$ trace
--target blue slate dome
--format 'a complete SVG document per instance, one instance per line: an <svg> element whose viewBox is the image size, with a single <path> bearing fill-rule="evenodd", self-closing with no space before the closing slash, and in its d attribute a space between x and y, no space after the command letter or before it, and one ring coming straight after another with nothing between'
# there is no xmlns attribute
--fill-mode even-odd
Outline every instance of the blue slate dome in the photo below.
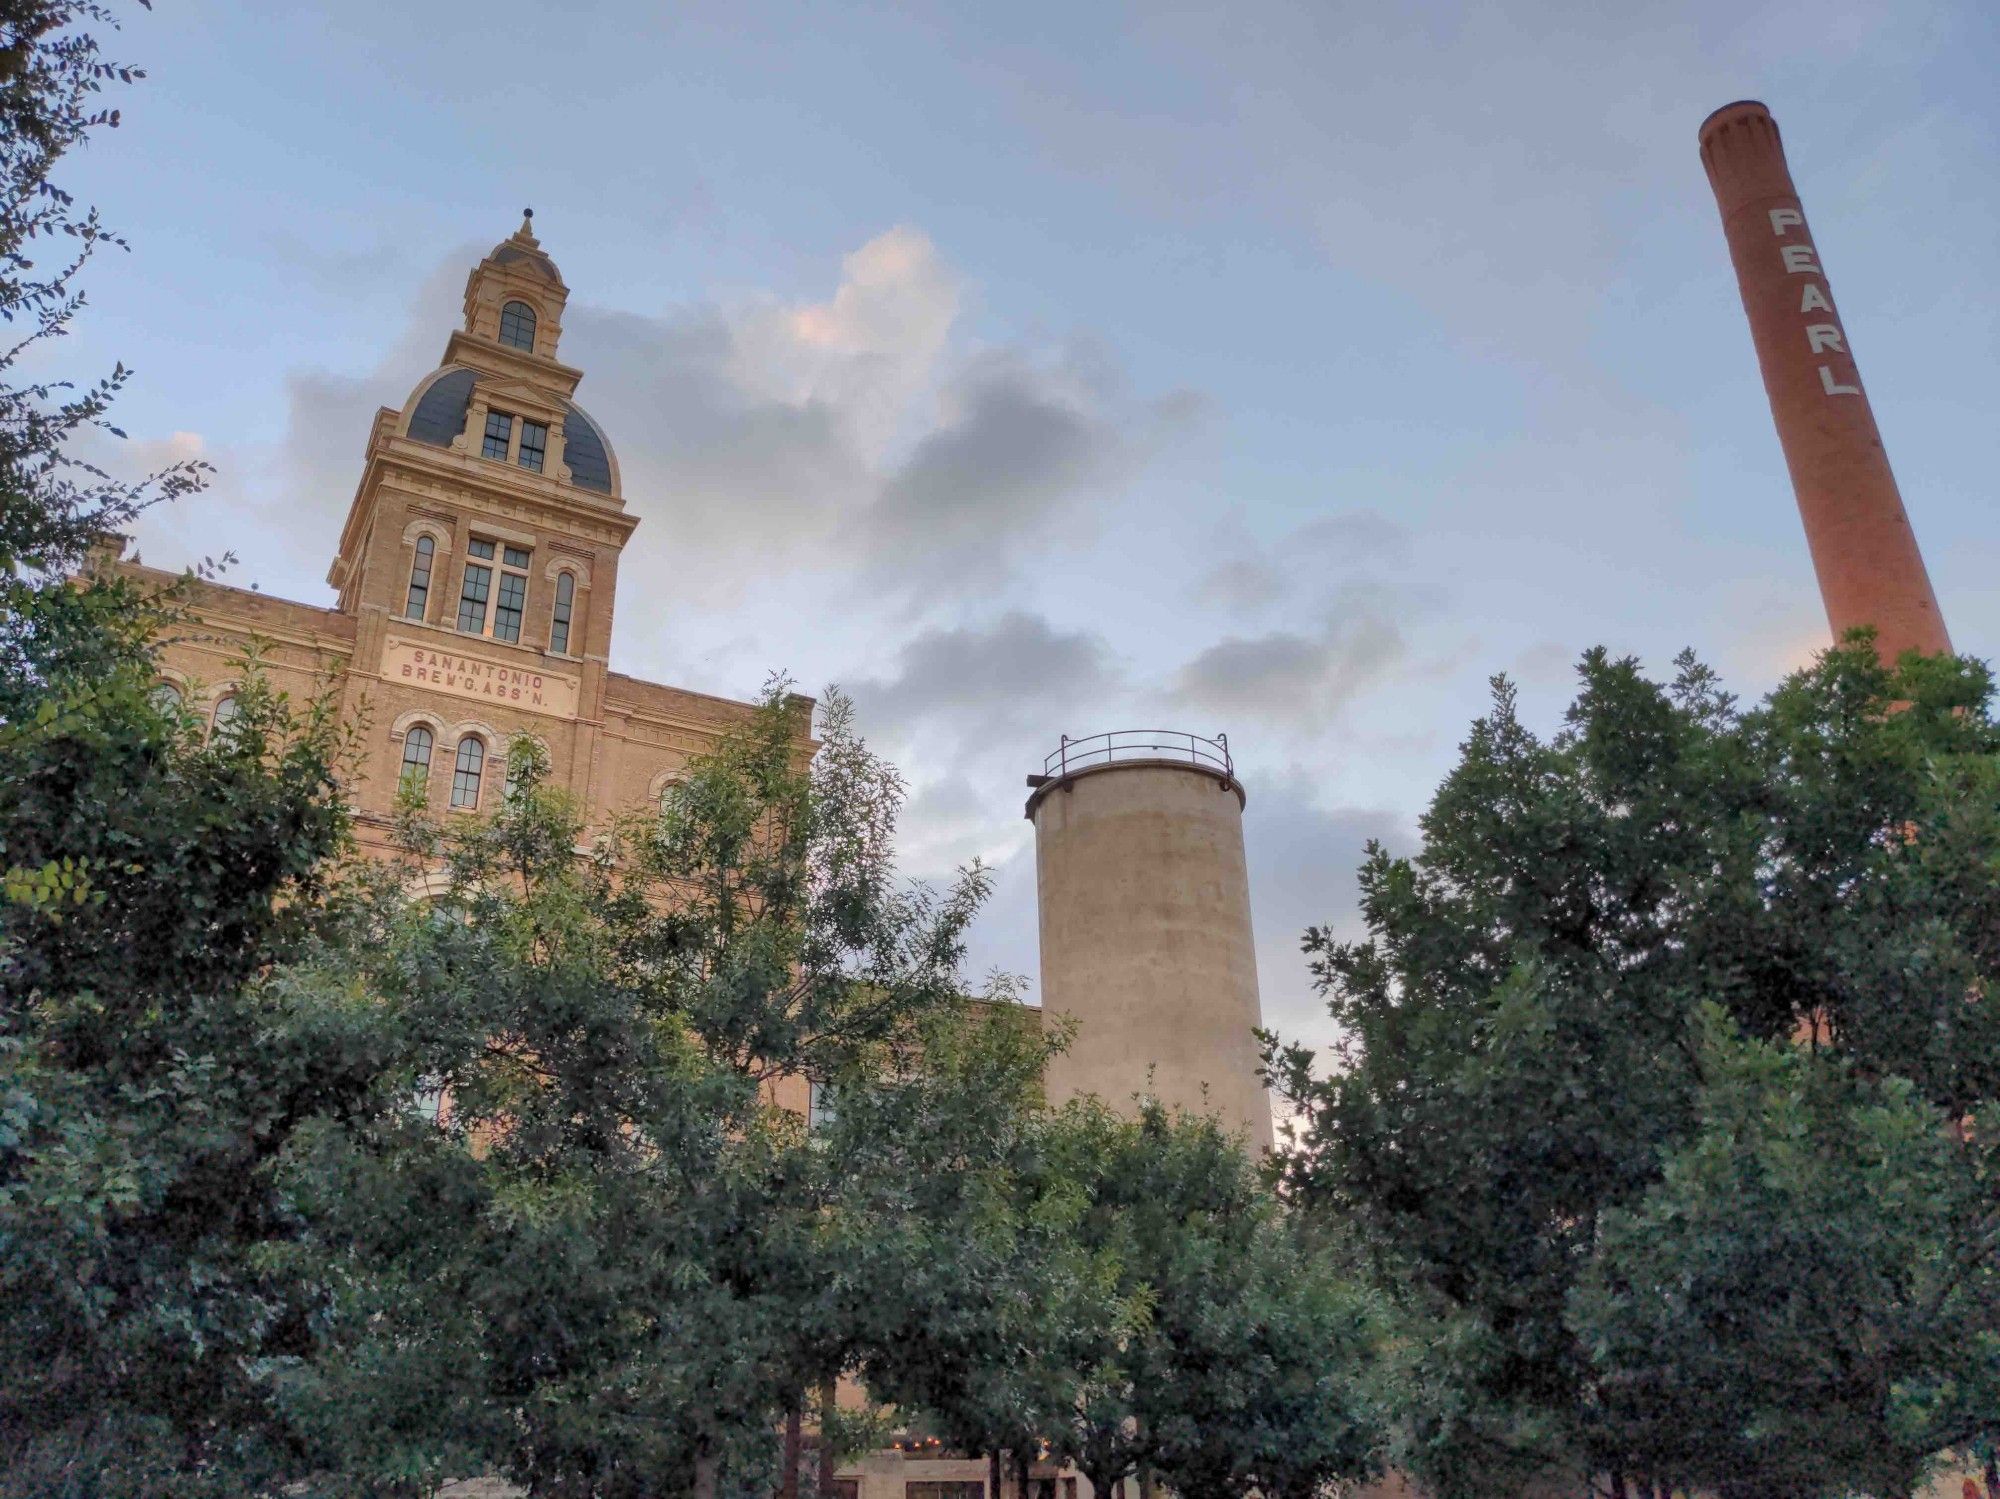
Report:
<svg viewBox="0 0 2000 1499"><path fill-rule="evenodd" d="M574 486L608 494L613 493L612 474L608 444L592 418L573 404L568 406L563 428L564 438L564 461L570 470Z"/></svg>
<svg viewBox="0 0 2000 1499"><path fill-rule="evenodd" d="M472 369L447 369L432 380L419 399L409 419L408 435L414 439L438 446L448 446L463 429L476 376Z"/></svg>
<svg viewBox="0 0 2000 1499"><path fill-rule="evenodd" d="M408 420L408 437L433 446L449 447L464 429L478 373L461 367L444 369L430 380L417 398ZM610 447L598 425L580 407L565 403L563 463L569 468L573 486L608 495L614 492Z"/></svg>

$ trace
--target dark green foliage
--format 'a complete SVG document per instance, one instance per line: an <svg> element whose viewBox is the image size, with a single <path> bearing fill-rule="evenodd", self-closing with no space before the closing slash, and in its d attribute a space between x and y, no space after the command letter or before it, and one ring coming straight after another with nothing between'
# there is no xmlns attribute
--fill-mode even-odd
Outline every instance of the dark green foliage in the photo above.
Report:
<svg viewBox="0 0 2000 1499"><path fill-rule="evenodd" d="M127 585L73 576L111 531L148 503L197 486L194 466L126 485L83 462L77 445L108 426L107 405L126 377L122 369L80 393L58 382L0 383L0 1495L204 1495L254 1491L297 1461L296 1443L272 1396L304 1349L320 1292L293 1280L279 1262L301 1227L276 1165L313 1121L368 1111L377 1097L379 1032L366 1004L298 993L277 968L314 948L328 928L326 860L344 844L345 812L330 770L342 746L323 706L284 703L250 669L233 732L206 742L193 724L151 706L148 641L167 616ZM0 376L65 330L81 305L74 275L109 234L48 177L63 154L115 119L97 95L137 75L102 59L87 26L111 21L96 4L0 3L0 312L16 330Z"/></svg>
<svg viewBox="0 0 2000 1499"><path fill-rule="evenodd" d="M1521 726L1504 682L1424 820L1424 852L1405 861L1373 848L1361 875L1369 941L1347 945L1315 930L1307 944L1346 1041L1324 1078L1302 1051L1274 1050L1274 1072L1307 1111L1306 1138L1286 1162L1286 1190L1302 1204L1356 1225L1407 1320L1410 1353L1404 1459L1445 1495L1493 1493L1533 1471L1777 1483L1757 1453L1815 1453L1821 1494L1879 1479L1880 1468L1855 1467L1856 1431L1887 1443L1926 1380L1947 1379L1936 1344L1875 1324L1864 1335L1931 1350L1873 1386L1870 1427L1836 1403L1815 1401L1817 1372L1769 1347L1753 1319L1722 1314L1767 1288L1753 1278L1710 1285L1716 1357L1757 1364L1767 1410L1790 1409L1784 1443L1751 1437L1745 1412L1691 1372L1625 1363L1649 1346L1664 1360L1685 1342L1649 1342L1645 1297L1596 1299L1580 1336L1578 1287L1587 1276L1663 1276L1660 1260L1615 1271L1610 1255L1635 1253L1634 1223L1684 1222L1698 1187L1722 1198L1707 1221L1739 1228L1745 1264L1844 1207L1822 1198L1856 1115L1825 1104L1827 1170L1757 1198L1766 1220L1740 1218L1736 1178L1712 1160L1724 1089L1759 1043L1808 1045L1801 1060L1928 1116L1939 1135L1999 1097L2000 766L1984 668L1946 658L1887 668L1857 639L1742 713L1691 660L1666 687L1646 681L1633 663L1588 655L1564 733L1543 743ZM1927 1258L1989 1231L1995 1187L1980 1153L1953 1146L1944 1156L1964 1178L1938 1199L1950 1229L1890 1221L1848 1227L1913 1287ZM1790 1349L1840 1343L1836 1305L1800 1299ZM1712 1391L1669 1419L1616 1391L1649 1387ZM1896 1449L1976 1434L1944 1420ZM1782 1094L1763 1093L1754 1106L1775 1139ZM1838 1282L1840 1261L1807 1259L1800 1277ZM1970 1348L1991 1331L1990 1307L1963 1329ZM1684 1255L1728 1255L1722 1242L1688 1239ZM1750 1135L1735 1171L1764 1170Z"/></svg>
<svg viewBox="0 0 2000 1499"><path fill-rule="evenodd" d="M1992 1433L2000 1399L2000 1201L1996 1201L1994 1149L1974 1122L1971 1142L1903 1079L1865 1082L1837 1056L1780 1043L1743 1043L1718 1015L1704 1049L1701 1117L1693 1137L1669 1160L1663 1179L1635 1208L1606 1214L1601 1245L1572 1298L1572 1323L1590 1347L1602 1409L1592 1427L1643 1456L1651 1467L1729 1499L1816 1495L1843 1481L1874 1495L1910 1494L1932 1455Z"/></svg>
<svg viewBox="0 0 2000 1499"><path fill-rule="evenodd" d="M1210 1120L1182 1117L1147 1103L1136 1119L1120 1119L1092 1100L1048 1114L1021 1114L1018 1129L976 1132L971 1150L940 1129L908 1136L917 1150L941 1149L929 1167L900 1175L916 1189L905 1214L908 1276L924 1293L913 1305L884 1294L894 1312L862 1368L870 1393L922 1413L929 1428L960 1449L1072 1463L1101 1494L1135 1473L1152 1472L1189 1499L1234 1499L1253 1490L1300 1499L1377 1469L1384 1441L1373 1381L1377 1335L1368 1303L1326 1249L1299 1237L1259 1182L1240 1142ZM987 1155L979 1147L1002 1137L1007 1148Z"/></svg>
<svg viewBox="0 0 2000 1499"><path fill-rule="evenodd" d="M204 745L192 728L154 713L137 672L101 680L86 703L45 721L0 729L0 851L9 869L9 899L0 905L0 1393L1 1493L204 1492L283 1461L284 1438L268 1407L271 1375L302 1348L311 1295L274 1270L266 1253L296 1237L298 1223L274 1171L293 1134L312 1116L366 1106L376 1046L369 1017L266 980L269 968L308 950L321 914L322 864L344 837L344 813L328 768L336 745L322 717L296 718L252 676L241 693L236 733ZM66 889L36 891L34 872L55 867L72 876Z"/></svg>
<svg viewBox="0 0 2000 1499"><path fill-rule="evenodd" d="M315 981L381 993L411 1037L415 1070L445 1097L440 1129L384 1120L300 1159L299 1191L321 1224L325 1278L354 1290L329 1327L329 1351L304 1399L335 1417L373 1371L408 1356L397 1381L433 1380L437 1431L394 1459L354 1442L339 1465L349 1473L440 1472L448 1438L483 1448L485 1460L541 1495L641 1496L767 1489L783 1414L853 1363L865 1310L850 1293L869 1247L846 1232L841 1203L857 1156L811 1138L772 1092L780 1079L813 1076L837 1086L888 1071L957 1010L960 932L985 890L977 869L941 897L896 881L889 857L900 783L855 737L844 701L828 704L818 754L806 764L799 702L778 684L750 723L689 769L660 814L580 851L586 831L532 744L513 747L509 804L491 820L440 827L409 807L410 876L431 870L427 898L378 889L375 941L340 953Z"/></svg>

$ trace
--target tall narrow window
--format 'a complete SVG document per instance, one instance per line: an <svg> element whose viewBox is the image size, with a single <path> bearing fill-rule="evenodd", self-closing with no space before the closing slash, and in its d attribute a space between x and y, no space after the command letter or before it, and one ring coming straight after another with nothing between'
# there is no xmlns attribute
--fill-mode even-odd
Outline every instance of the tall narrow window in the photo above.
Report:
<svg viewBox="0 0 2000 1499"><path fill-rule="evenodd" d="M486 458L504 461L508 459L514 419L511 414L489 411L486 421L481 454Z"/></svg>
<svg viewBox="0 0 2000 1499"><path fill-rule="evenodd" d="M153 706L163 714L177 713L183 705L183 697L179 688L172 682L163 680L156 684L150 695Z"/></svg>
<svg viewBox="0 0 2000 1499"><path fill-rule="evenodd" d="M553 653L564 654L569 653L574 600L575 576L567 571L557 575L551 630L550 648Z"/></svg>
<svg viewBox="0 0 2000 1499"><path fill-rule="evenodd" d="M499 328L499 337L501 342L512 347L532 352L534 344L537 320L532 308L520 301L510 301L502 307Z"/></svg>
<svg viewBox="0 0 2000 1499"><path fill-rule="evenodd" d="M809 1083L808 1111L807 1118L809 1133L822 1133L832 1127L836 1119L836 1103L830 1083L813 1078Z"/></svg>
<svg viewBox="0 0 2000 1499"><path fill-rule="evenodd" d="M478 807L485 752L484 743L476 736L468 735L460 741L457 751L450 805L455 808L474 809Z"/></svg>
<svg viewBox="0 0 2000 1499"><path fill-rule="evenodd" d="M212 713L212 729L215 736L220 737L230 732L239 715L240 706L236 697L233 693L218 701Z"/></svg>
<svg viewBox="0 0 2000 1499"><path fill-rule="evenodd" d="M420 534L415 543L413 564L406 598L405 617L420 620L425 617L436 543L429 534Z"/></svg>
<svg viewBox="0 0 2000 1499"><path fill-rule="evenodd" d="M431 731L422 725L415 725L406 730L402 756L401 782L406 787L414 785L420 792L427 786L434 740Z"/></svg>
<svg viewBox="0 0 2000 1499"><path fill-rule="evenodd" d="M546 447L547 431L546 425L522 419L517 461L520 466L538 472L543 471Z"/></svg>
<svg viewBox="0 0 2000 1499"><path fill-rule="evenodd" d="M468 561L464 570L458 616L457 627L462 633L484 634L488 602L491 591L493 568L480 563ZM474 556L492 557L493 543L473 541L469 549Z"/></svg>
<svg viewBox="0 0 2000 1499"><path fill-rule="evenodd" d="M503 569L499 581L499 590L494 613L492 632L494 638L511 642L518 642L525 603L526 581L525 574Z"/></svg>

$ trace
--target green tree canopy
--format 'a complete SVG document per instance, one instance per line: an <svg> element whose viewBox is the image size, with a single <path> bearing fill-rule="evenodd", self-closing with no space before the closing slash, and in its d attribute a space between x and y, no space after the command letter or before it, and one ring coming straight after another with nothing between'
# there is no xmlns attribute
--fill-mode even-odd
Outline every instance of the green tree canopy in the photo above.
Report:
<svg viewBox="0 0 2000 1499"><path fill-rule="evenodd" d="M1784 1090L1743 1091L1731 1047L1798 1044L1845 1080L1809 1097L1870 1089L1825 1115L1828 1164L1872 1109L1928 1111L1940 1139L1985 1116L2000 1089L2000 764L1988 673L1977 662L1912 659L1888 668L1857 638L1744 712L1689 658L1669 684L1649 682L1633 662L1590 653L1563 732L1546 741L1527 730L1504 681L1423 819L1424 849L1409 859L1372 847L1360 878L1369 937L1353 944L1316 929L1306 943L1344 1039L1323 1072L1303 1049L1273 1049L1273 1072L1305 1111L1304 1139L1285 1161L1286 1190L1300 1203L1355 1225L1408 1322L1411 1375L1403 1460L1445 1495L1493 1493L1547 1469L1638 1480L1685 1477L1685 1446L1653 1446L1628 1400L1638 1371L1620 1360L1645 1344L1639 1297L1599 1291L1583 1312L1579 1287L1630 1285L1665 1273L1657 1256L1616 1269L1609 1253L1636 1254L1633 1225L1693 1213L1696 1187L1722 1195L1706 1221L1734 1221L1727 1195L1772 1163L1762 1144L1785 1136L1776 1116L1732 1145L1734 1178L1716 1156L1724 1093L1778 1111ZM1784 1346L1765 1346L1750 1315L1709 1327L1735 1330L1731 1356L1761 1363L1762 1410L1788 1409L1788 1441L1819 1454L1821 1494L1880 1480L1833 1457L1854 1450L1855 1409L1815 1399L1824 1370L1782 1352L1844 1346L1839 1305L1800 1296ZM1937 1200L1955 1216L1949 1235L1878 1219L1865 1253L1900 1276L1908 1294L1879 1299L1881 1313L1920 1308L1925 1255L1979 1242L1992 1223L1994 1183L1981 1150L1955 1144L1947 1156L1964 1179ZM1755 1197L1769 1221L1743 1221L1738 1245L1808 1242L1811 1219L1847 1210L1813 1190L1840 1175L1829 1166ZM1688 1438L1751 1465L1758 1418L1714 1392L1674 1418ZM1874 1383L1868 1432L1887 1442L1950 1370L1909 1365ZM1984 1347L1991 1311L1960 1297L1967 1347ZM1693 1371L1652 1368L1648 1388L1695 1389ZM1908 1441L1957 1441L1973 1434L1948 1420ZM1841 1274L1837 1256L1802 1271L1804 1284ZM1868 1336L1938 1350L1879 1325ZM1762 1293L1746 1279L1710 1304ZM1724 1244L1683 1242L1686 1253L1725 1254Z"/></svg>
<svg viewBox="0 0 2000 1499"><path fill-rule="evenodd" d="M378 1096L374 1030L366 1005L300 995L275 975L326 938L331 916L329 861L343 846L347 816L332 773L343 743L322 704L287 704L250 668L233 732L206 740L195 724L152 706L150 641L169 613L122 582L77 574L92 552L144 505L198 486L196 466L128 485L85 461L125 371L83 388L14 377L31 350L45 356L83 305L76 276L94 249L116 240L50 178L63 156L117 117L98 97L138 74L103 57L90 28L112 23L100 5L19 0L0 6L0 309L17 340L0 355L0 1494L186 1495L250 1491L289 1470L298 1448L273 1399L283 1371L308 1345L316 1295L275 1263L300 1230L277 1165L309 1120L367 1111Z"/></svg>
<svg viewBox="0 0 2000 1499"><path fill-rule="evenodd" d="M376 940L347 950L313 981L380 992L408 1029L421 1077L442 1103L439 1129L411 1130L404 1119L336 1138L300 1163L297 1191L325 1235L328 1279L357 1288L330 1335L339 1352L305 1400L334 1421L379 1367L401 1363L443 1377L432 1405L452 1432L483 1432L490 1463L540 1496L750 1492L771 1484L778 1423L856 1357L862 1253L838 1212L855 1155L817 1142L775 1090L808 1077L833 1086L897 1070L961 1006L960 937L986 886L976 867L943 893L898 880L891 859L901 782L858 738L844 700L826 704L816 750L803 736L802 701L775 683L751 720L690 766L658 816L593 835L529 741L513 746L508 804L492 819L435 825L410 806L406 877L377 889ZM415 1474L447 1445L412 1428L404 1467ZM368 1450L347 1454L349 1472L368 1469Z"/></svg>

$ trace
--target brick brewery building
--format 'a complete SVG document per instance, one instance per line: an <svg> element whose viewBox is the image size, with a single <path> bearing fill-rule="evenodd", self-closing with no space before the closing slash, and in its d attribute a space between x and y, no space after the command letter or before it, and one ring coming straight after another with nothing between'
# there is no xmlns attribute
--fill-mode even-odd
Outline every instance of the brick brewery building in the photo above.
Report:
<svg viewBox="0 0 2000 1499"><path fill-rule="evenodd" d="M270 681L300 698L332 684L344 717L368 725L352 793L363 850L386 852L393 799L405 774L423 779L433 806L468 815L491 810L503 790L507 744L525 734L548 750L554 782L570 789L593 823L656 802L675 770L749 715L749 705L633 678L608 667L621 551L638 523L623 502L616 456L606 436L573 398L582 373L557 359L567 288L526 221L469 274L462 327L450 334L440 367L421 381L400 409L380 409L367 436L358 483L327 578L337 601L327 609L209 582L195 585L195 624L162 647L164 686L211 723L227 720L246 648L255 640ZM128 570L164 583L170 575L126 564Z"/></svg>

